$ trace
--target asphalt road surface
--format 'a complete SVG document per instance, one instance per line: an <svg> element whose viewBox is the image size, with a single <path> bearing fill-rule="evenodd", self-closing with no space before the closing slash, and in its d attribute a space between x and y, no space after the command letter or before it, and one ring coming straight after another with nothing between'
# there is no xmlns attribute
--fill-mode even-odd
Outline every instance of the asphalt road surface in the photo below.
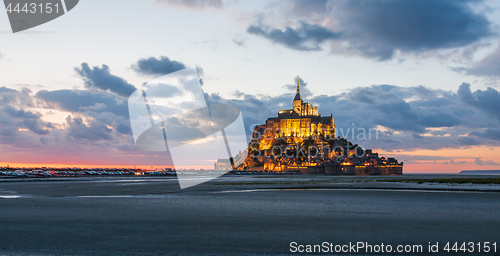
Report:
<svg viewBox="0 0 500 256"><path fill-rule="evenodd" d="M446 242L497 242L497 256L500 249L500 192L431 191L368 189L264 189L260 186L226 186L207 184L180 191L175 179L134 179L110 178L63 181L15 182L0 182L0 255L176 255L292 254L290 243L295 242L299 245L330 243L337 245L364 242L374 245L422 245L424 253L409 253L413 255L427 255L429 241L433 244L439 243L440 252L432 255L449 254L442 250ZM484 255L476 250L473 254Z"/></svg>

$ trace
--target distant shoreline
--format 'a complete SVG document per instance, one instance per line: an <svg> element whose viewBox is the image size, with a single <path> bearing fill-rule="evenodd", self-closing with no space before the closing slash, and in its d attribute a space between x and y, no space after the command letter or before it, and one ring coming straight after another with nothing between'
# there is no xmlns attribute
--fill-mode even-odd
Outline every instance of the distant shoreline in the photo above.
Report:
<svg viewBox="0 0 500 256"><path fill-rule="evenodd" d="M459 173L461 174L467 174L484 175L500 175L500 170L464 170Z"/></svg>

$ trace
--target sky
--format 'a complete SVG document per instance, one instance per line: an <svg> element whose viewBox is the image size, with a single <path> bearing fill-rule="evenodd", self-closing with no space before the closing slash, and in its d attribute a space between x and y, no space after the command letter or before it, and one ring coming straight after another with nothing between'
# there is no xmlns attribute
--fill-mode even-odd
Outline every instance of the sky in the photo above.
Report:
<svg viewBox="0 0 500 256"><path fill-rule="evenodd" d="M291 108L296 80L300 74L303 98L318 107L323 116L333 114L339 134L366 148L371 148L385 156L393 156L404 163L405 173L454 173L464 170L500 169L500 87L499 3L495 1L409 1L396 0L308 1L137 0L105 1L82 0L75 8L58 19L19 33L12 34L6 12L0 13L0 165L25 166L106 166L156 168L167 165L165 153L144 152L135 147L128 116L127 99L132 92L146 82L189 66L196 66L203 80L203 88L208 102L231 103L241 108L247 134L251 133L252 125L263 124L268 117L274 117L280 109ZM378 138L368 140L357 136L364 129L378 129Z"/></svg>

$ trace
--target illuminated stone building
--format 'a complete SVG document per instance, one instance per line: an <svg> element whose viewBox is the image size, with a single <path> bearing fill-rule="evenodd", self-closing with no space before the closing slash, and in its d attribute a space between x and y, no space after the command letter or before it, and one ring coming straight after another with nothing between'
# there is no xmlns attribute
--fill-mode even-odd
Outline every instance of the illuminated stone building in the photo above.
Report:
<svg viewBox="0 0 500 256"><path fill-rule="evenodd" d="M335 125L333 115L327 116L321 116L316 105L314 106L308 102L304 102L300 94L300 79L297 79L297 89L295 97L293 100L293 105L292 109L280 110L277 117L269 118L263 126L267 136L282 137L298 137L321 136L328 137L326 136L336 137L335 130Z"/></svg>
<svg viewBox="0 0 500 256"><path fill-rule="evenodd" d="M378 154L369 149L364 150L361 146L351 143L345 138L337 137L333 115L322 117L317 108L308 102L304 102L300 94L300 82L297 78L297 89L291 109L280 110L277 117L268 118L264 124L255 126L252 137L245 160L237 169L242 170L266 172L280 172L314 174L347 175L401 175L403 171L403 164L392 158L379 157ZM219 169L233 168L230 163L219 160L215 167Z"/></svg>

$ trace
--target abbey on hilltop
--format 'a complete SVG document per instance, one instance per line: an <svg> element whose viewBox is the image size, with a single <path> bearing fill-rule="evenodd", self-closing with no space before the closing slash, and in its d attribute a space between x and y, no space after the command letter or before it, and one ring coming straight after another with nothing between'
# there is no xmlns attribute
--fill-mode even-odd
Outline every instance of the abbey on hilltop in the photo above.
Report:
<svg viewBox="0 0 500 256"><path fill-rule="evenodd" d="M293 100L293 109L280 110L277 117L268 119L265 124L267 136L305 137L314 136L331 136L335 137L335 127L333 115L322 117L318 110L317 106L314 106L308 102L303 102L300 92L300 80L297 76L297 89L295 97Z"/></svg>
<svg viewBox="0 0 500 256"><path fill-rule="evenodd" d="M297 91L293 100L292 109L280 110L277 117L268 118L264 124L256 126L248 150L248 154L242 165L238 166L238 170L256 171L291 172L327 174L338 175L402 175L403 164L392 158L380 157L370 149L365 150L361 147L348 141L344 138L337 137L335 123L333 116L321 116L317 107L308 102L304 102L300 94L300 80L297 76ZM231 169L231 161L219 159L215 165L215 169ZM240 154L233 159L238 162Z"/></svg>

